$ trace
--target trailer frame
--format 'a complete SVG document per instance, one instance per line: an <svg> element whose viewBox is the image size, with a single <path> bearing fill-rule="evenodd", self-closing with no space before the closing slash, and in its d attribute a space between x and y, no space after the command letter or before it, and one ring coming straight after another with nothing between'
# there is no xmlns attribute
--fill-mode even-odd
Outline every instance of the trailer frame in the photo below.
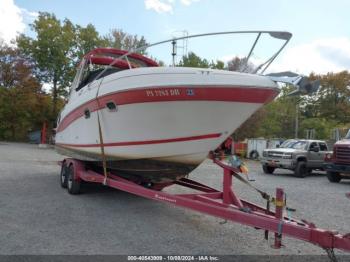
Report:
<svg viewBox="0 0 350 262"><path fill-rule="evenodd" d="M193 189L198 192L187 194L172 194L158 190L149 188L151 185L142 184L123 178L117 174L111 172L107 172L107 177L102 173L92 170L86 162L70 158L66 158L61 162L61 187L68 187L68 192L72 194L79 194L81 181L102 184L109 187L120 190L139 196L183 207L203 213L259 229L265 230L265 238L267 238L269 230L274 233L274 248L281 248L283 235L306 241L319 246L327 251L328 255L333 254L333 249L340 249L350 253L350 233L342 235L335 231L317 228L314 223L309 222L305 220L296 220L283 215L286 206L284 189L280 188L276 188L276 196L273 198L268 197L267 208L262 207L253 203L240 198L234 191L234 187L233 178L239 176L239 169L230 166L215 158L212 161L223 169L223 179L222 190L218 190L211 187L187 178L183 178L173 183L174 184ZM275 211L271 211L269 207L271 201L275 207Z"/></svg>

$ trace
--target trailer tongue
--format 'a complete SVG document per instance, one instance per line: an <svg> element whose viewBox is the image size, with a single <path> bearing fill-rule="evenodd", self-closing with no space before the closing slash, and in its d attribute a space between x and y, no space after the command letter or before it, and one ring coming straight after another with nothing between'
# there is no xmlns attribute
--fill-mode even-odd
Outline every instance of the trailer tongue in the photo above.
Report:
<svg viewBox="0 0 350 262"><path fill-rule="evenodd" d="M251 185L248 181L241 177L238 169L230 166L213 157L213 162L223 169L223 187L221 191L192 180L184 178L174 182L175 184L200 191L195 193L187 194L171 194L159 191L160 188L152 188L151 184L146 185L131 181L121 177L116 173L108 172L107 177L101 172L97 172L89 168L88 163L78 160L69 158L62 160L61 179L61 185L68 188L68 192L72 194L79 194L80 186L81 181L98 183L133 194L143 197L172 204L178 206L185 207L200 212L256 228L265 230L265 238L267 238L269 231L274 232L274 248L280 248L282 245L282 236L284 235L306 241L324 248L331 260L335 260L333 249L339 249L350 252L350 233L342 235L334 231L317 228L313 223L303 220L299 221L283 215L284 210L290 211L286 205L285 194L282 188L276 188L276 197L272 197ZM267 202L267 207L265 208L242 199L238 197L234 190L233 178L234 177L255 188ZM270 211L270 204L275 205L275 211Z"/></svg>

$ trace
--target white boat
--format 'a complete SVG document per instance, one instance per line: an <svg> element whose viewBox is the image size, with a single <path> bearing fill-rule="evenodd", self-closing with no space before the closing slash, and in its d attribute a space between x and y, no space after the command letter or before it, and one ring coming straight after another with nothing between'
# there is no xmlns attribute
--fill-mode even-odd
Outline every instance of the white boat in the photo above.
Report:
<svg viewBox="0 0 350 262"><path fill-rule="evenodd" d="M263 105L274 99L280 93L276 82L262 75L201 68L169 67L159 67L156 62L139 54L108 48L99 48L90 52L82 59L72 86L69 99L58 119L56 138L56 147L62 153L78 159L91 161L91 163L101 163L103 153L109 168L115 169L130 179L138 179L143 182L162 183L170 182L185 176L205 160L209 152L215 149L224 141L246 120ZM258 37L263 33L285 40L281 50L289 40L291 34L285 32L263 32L257 31ZM91 64L109 67L90 72ZM280 50L259 68L269 65Z"/></svg>

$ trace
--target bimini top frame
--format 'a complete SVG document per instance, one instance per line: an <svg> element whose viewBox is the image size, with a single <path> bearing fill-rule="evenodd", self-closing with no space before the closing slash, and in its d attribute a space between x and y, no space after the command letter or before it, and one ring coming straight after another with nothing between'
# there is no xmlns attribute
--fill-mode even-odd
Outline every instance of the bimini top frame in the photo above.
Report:
<svg viewBox="0 0 350 262"><path fill-rule="evenodd" d="M125 58L128 62L128 57L136 53L147 49L151 47L180 40L210 36L220 35L241 34L255 34L256 36L255 40L252 46L246 59L247 64L251 56L261 36L261 35L265 34L277 39L284 41L284 42L277 52L275 53L268 59L257 67L253 73L263 74L270 65L280 53L288 43L293 35L289 32L283 31L261 31L257 30L255 31L232 31L218 32L199 34L185 36L181 37L173 38L166 40L157 42L150 44L134 49L132 49L124 54L118 57L119 58L108 65L111 67L119 60ZM104 73L101 71L101 75ZM98 78L100 75L99 75L95 78ZM109 69L107 67L105 70Z"/></svg>

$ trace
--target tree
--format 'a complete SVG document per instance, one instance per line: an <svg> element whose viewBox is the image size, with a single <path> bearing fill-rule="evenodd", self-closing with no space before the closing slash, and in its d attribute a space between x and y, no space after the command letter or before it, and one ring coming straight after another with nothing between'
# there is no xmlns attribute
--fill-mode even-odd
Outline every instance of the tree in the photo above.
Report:
<svg viewBox="0 0 350 262"><path fill-rule="evenodd" d="M32 69L33 65L22 57L17 49L5 46L0 46L0 126L0 139L22 140L27 135L27 131L39 128L45 120L50 119L49 111L51 104L51 100L49 96L42 92L41 87L39 83L32 73Z"/></svg>
<svg viewBox="0 0 350 262"><path fill-rule="evenodd" d="M37 68L36 75L41 82L50 83L52 86L52 91L53 103L52 114L55 119L58 111L58 100L59 96L67 94L67 87L71 84L74 66L75 27L67 18L62 22L56 18L54 14L44 13L39 13L39 16L30 27L37 33L36 39L22 35L17 39L19 50L35 63L35 67Z"/></svg>
<svg viewBox="0 0 350 262"><path fill-rule="evenodd" d="M228 70L230 71L245 72L250 73L254 72L255 69L253 64L248 62L246 57L240 58L237 56L228 62Z"/></svg>
<svg viewBox="0 0 350 262"><path fill-rule="evenodd" d="M92 24L88 24L85 28L79 25L75 25L68 19L61 21L53 14L45 13L39 13L39 17L34 22L31 26L32 30L37 34L35 39L22 34L17 40L20 51L33 61L37 69L35 73L39 80L43 83L49 83L52 87L52 94L53 102L52 113L53 121L56 117L59 109L59 97L65 97L68 93L68 89L74 77L76 65L83 55L87 53L91 50L98 47L108 46L109 42L105 38L101 37Z"/></svg>
<svg viewBox="0 0 350 262"><path fill-rule="evenodd" d="M241 141L245 139L246 138L252 138L257 137L259 136L257 132L261 125L265 119L268 112L267 111L265 107L263 107L256 112L248 119L234 132L233 137L235 141Z"/></svg>
<svg viewBox="0 0 350 262"><path fill-rule="evenodd" d="M288 97L283 95L273 102L265 106L267 111L266 118L262 122L260 127L257 131L258 136L269 138L290 138L294 137L295 129L295 124L296 108L297 98Z"/></svg>
<svg viewBox="0 0 350 262"><path fill-rule="evenodd" d="M203 59L195 54L194 52L189 52L187 55L183 56L181 60L178 65L178 66L185 67L205 68L220 69L224 69L225 63L219 60L215 61L217 62L211 61L210 63L207 59L203 58Z"/></svg>
<svg viewBox="0 0 350 262"><path fill-rule="evenodd" d="M76 34L76 46L77 50L74 56L77 59L81 59L82 56L86 54L90 51L96 48L101 47L106 47L110 44L109 43L106 39L101 37L94 26L92 24L88 24L85 28L79 25L77 25L75 30Z"/></svg>
<svg viewBox="0 0 350 262"><path fill-rule="evenodd" d="M333 120L339 123L350 123L350 73L347 71L336 73L328 73L322 76L312 76L321 80L321 86L318 95L317 107L315 108L319 117L328 119Z"/></svg>
<svg viewBox="0 0 350 262"><path fill-rule="evenodd" d="M179 62L179 66L184 67L192 67L205 68L209 68L209 62L205 59L203 59L198 56L193 52L189 52L188 55L183 56L181 61Z"/></svg>
<svg viewBox="0 0 350 262"><path fill-rule="evenodd" d="M125 32L121 29L112 29L108 35L104 37L105 44L106 44L111 47L124 50L135 50L139 48L147 45L146 39L142 35L140 38L136 35L132 35ZM141 54L146 54L146 50L141 50L137 52Z"/></svg>
<svg viewBox="0 0 350 262"><path fill-rule="evenodd" d="M223 61L217 60L216 62L212 61L210 65L210 68L214 69L218 69L221 70L225 69L225 63Z"/></svg>
<svg viewBox="0 0 350 262"><path fill-rule="evenodd" d="M319 118L315 117L317 118L307 118L302 121L300 125L300 134L301 134L305 135L307 129L314 129L315 131L315 138L320 139L329 139L331 134L331 130L335 128L338 124L333 120L331 120L323 118Z"/></svg>

